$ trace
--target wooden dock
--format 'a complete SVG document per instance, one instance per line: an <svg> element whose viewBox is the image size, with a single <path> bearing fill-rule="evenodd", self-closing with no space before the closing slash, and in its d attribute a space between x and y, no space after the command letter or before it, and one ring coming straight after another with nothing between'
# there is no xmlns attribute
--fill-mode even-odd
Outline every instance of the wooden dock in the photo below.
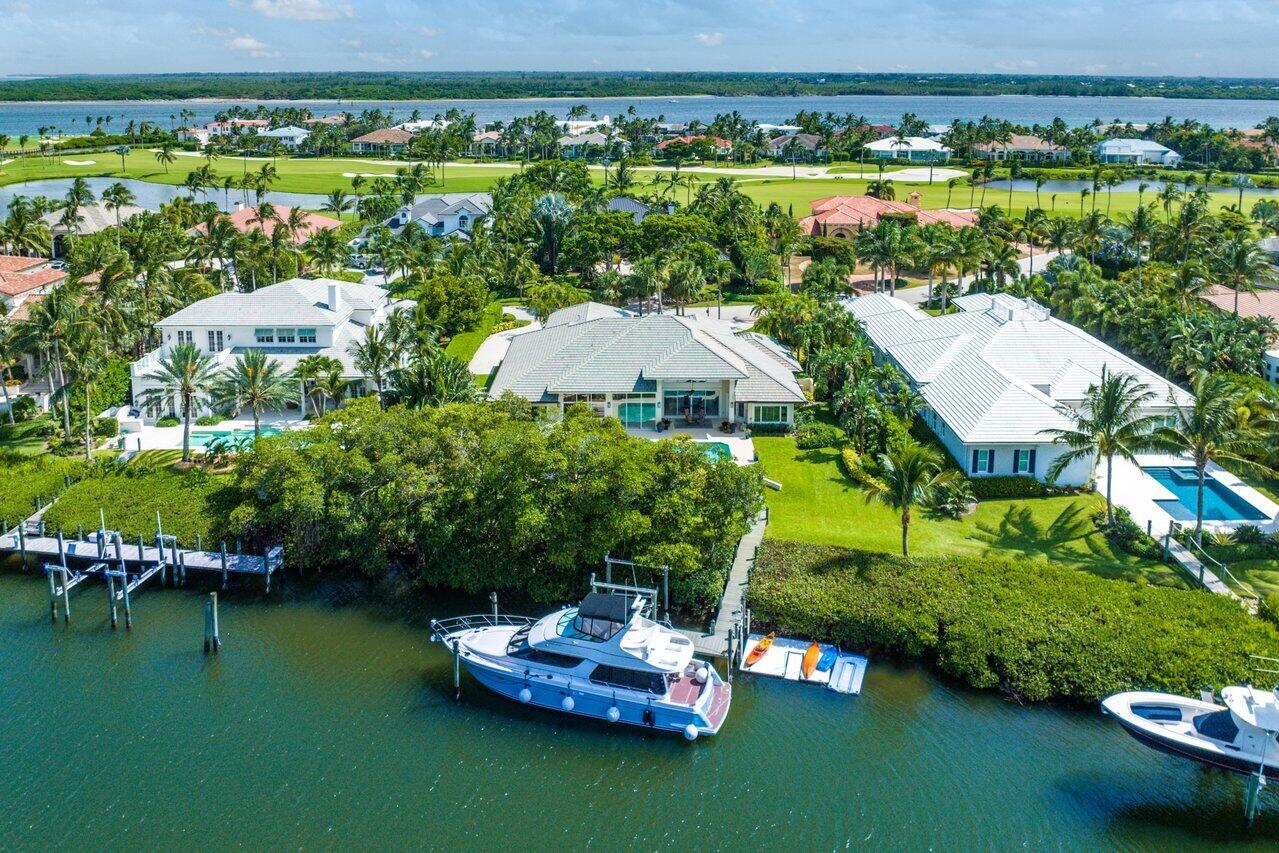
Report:
<svg viewBox="0 0 1279 853"><path fill-rule="evenodd" d="M749 627L745 603L745 595L750 573L766 529L768 518L767 509L757 515L748 531L739 541L726 585L714 618L708 631L681 630L694 644L695 652L706 656L723 658L740 657L741 643L739 638L744 636Z"/></svg>

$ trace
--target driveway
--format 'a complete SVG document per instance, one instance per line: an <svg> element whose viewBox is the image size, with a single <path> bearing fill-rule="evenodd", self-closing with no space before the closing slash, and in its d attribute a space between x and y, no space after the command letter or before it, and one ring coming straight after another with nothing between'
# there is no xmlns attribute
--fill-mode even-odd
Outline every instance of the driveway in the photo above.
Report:
<svg viewBox="0 0 1279 853"><path fill-rule="evenodd" d="M541 325L527 308L520 306L507 306L503 308L504 314L517 318L530 320L530 324L519 328L494 333L484 340L469 363L469 369L472 374L487 376L502 362L509 348L511 340L516 336L540 329Z"/></svg>

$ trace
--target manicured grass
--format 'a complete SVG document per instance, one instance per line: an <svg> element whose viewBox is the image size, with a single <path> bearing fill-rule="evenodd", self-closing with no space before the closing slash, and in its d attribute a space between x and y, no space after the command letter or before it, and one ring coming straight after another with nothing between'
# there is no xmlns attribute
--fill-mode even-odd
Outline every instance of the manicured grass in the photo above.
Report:
<svg viewBox="0 0 1279 853"><path fill-rule="evenodd" d="M48 455L29 458L0 454L0 519L5 519L11 524L32 514L35 510L35 501L38 496L45 502L65 488L66 478L79 476L84 464L82 460Z"/></svg>
<svg viewBox="0 0 1279 853"><path fill-rule="evenodd" d="M1184 586L1184 582L1172 568L1116 551L1095 529L1089 517L1101 499L1094 494L1022 500L993 500L980 502L975 513L955 521L918 508L914 513L910 530L911 556L967 555L1050 561L1110 578L1143 579L1153 583ZM755 437L754 441L764 475L783 484L780 492L765 490L770 516L767 535L772 538L871 551L900 554L900 514L881 503L866 501L866 493L841 472L836 449L798 450L792 437Z"/></svg>
<svg viewBox="0 0 1279 853"><path fill-rule="evenodd" d="M0 168L0 185L36 180L78 176L117 176L177 185L182 184L187 174L207 164L203 157L181 156L165 170L148 148L138 146L125 159L125 169L121 172L119 156L108 152L80 155L22 158ZM335 189L351 190L350 179L343 174L393 175L396 169L409 164L370 157L280 159L221 157L212 164L218 176L238 176L273 161L279 175L272 190L325 194ZM826 179L777 177L731 176L744 193L763 206L775 201L798 217L807 215L811 200L836 194L864 195L868 181L878 176L873 170L858 178L851 164ZM498 178L518 171L518 164L447 164L443 171L443 182L430 187L428 192L488 191ZM949 193L944 180L930 184L898 184L898 198L919 190L924 208L955 207L967 207L983 199L980 186L972 196L964 185ZM1055 215L1077 217L1080 211L1077 193L1059 193L1054 206L1051 193L1040 193L1039 203ZM1113 200L1105 191L1096 198L1098 210L1108 208L1113 217L1136 209L1137 193L1113 193ZM1035 192L1012 192L1011 205L1013 215L1021 215L1029 207L1037 206ZM1238 195L1227 187L1212 193L1212 207L1235 203ZM1009 207L1009 193L988 187L984 202ZM637 186L645 186L657 173L640 171L636 175ZM685 173L697 181L715 181L721 175ZM1262 196L1244 196L1245 213ZM603 180L603 170L593 169L590 176L597 183ZM95 161L89 165L68 165L66 159L78 162ZM1091 211L1091 197L1083 209Z"/></svg>
<svg viewBox="0 0 1279 853"><path fill-rule="evenodd" d="M118 530L128 538L136 539L139 533L149 540L156 534L156 515L158 510L165 534L176 535L181 545L193 547L198 533L205 543L217 543L218 519L223 518L235 496L228 477L209 474L199 469L180 471L171 466L176 452L160 452L152 454L142 454L127 465L96 475L69 488L45 515L47 522L67 530L98 528L100 507L104 512L108 529Z"/></svg>
<svg viewBox="0 0 1279 853"><path fill-rule="evenodd" d="M35 456L44 453L47 447L47 440L39 433L48 418L39 418L30 421L17 423L10 427L6 421L0 420L4 437L0 439L0 453L10 452L25 456Z"/></svg>
<svg viewBox="0 0 1279 853"><path fill-rule="evenodd" d="M497 302L492 302L487 306L477 327L469 331L460 333L454 336L445 347L446 354L468 364L485 339L491 334L493 328L503 317L502 305Z"/></svg>

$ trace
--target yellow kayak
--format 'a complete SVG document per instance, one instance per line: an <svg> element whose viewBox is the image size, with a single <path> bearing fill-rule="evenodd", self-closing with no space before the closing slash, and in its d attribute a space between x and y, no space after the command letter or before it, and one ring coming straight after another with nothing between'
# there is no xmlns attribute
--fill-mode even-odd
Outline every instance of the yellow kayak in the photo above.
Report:
<svg viewBox="0 0 1279 853"><path fill-rule="evenodd" d="M807 679L811 678L817 666L822 654L819 644L814 640L805 652L802 662L801 669L803 676Z"/></svg>

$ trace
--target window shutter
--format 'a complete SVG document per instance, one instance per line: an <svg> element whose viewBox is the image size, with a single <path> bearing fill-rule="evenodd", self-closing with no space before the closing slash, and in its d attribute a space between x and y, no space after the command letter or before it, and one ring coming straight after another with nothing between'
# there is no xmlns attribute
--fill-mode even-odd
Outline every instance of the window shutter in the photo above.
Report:
<svg viewBox="0 0 1279 853"><path fill-rule="evenodd" d="M979 452L976 448L972 452L972 460L970 470L975 473L978 472L979 456Z"/></svg>
<svg viewBox="0 0 1279 853"><path fill-rule="evenodd" d="M1036 473L1036 448L1030 448L1029 467L1029 473L1033 475Z"/></svg>
<svg viewBox="0 0 1279 853"><path fill-rule="evenodd" d="M993 474L995 471L995 453L994 449L988 450L988 456L987 473Z"/></svg>

